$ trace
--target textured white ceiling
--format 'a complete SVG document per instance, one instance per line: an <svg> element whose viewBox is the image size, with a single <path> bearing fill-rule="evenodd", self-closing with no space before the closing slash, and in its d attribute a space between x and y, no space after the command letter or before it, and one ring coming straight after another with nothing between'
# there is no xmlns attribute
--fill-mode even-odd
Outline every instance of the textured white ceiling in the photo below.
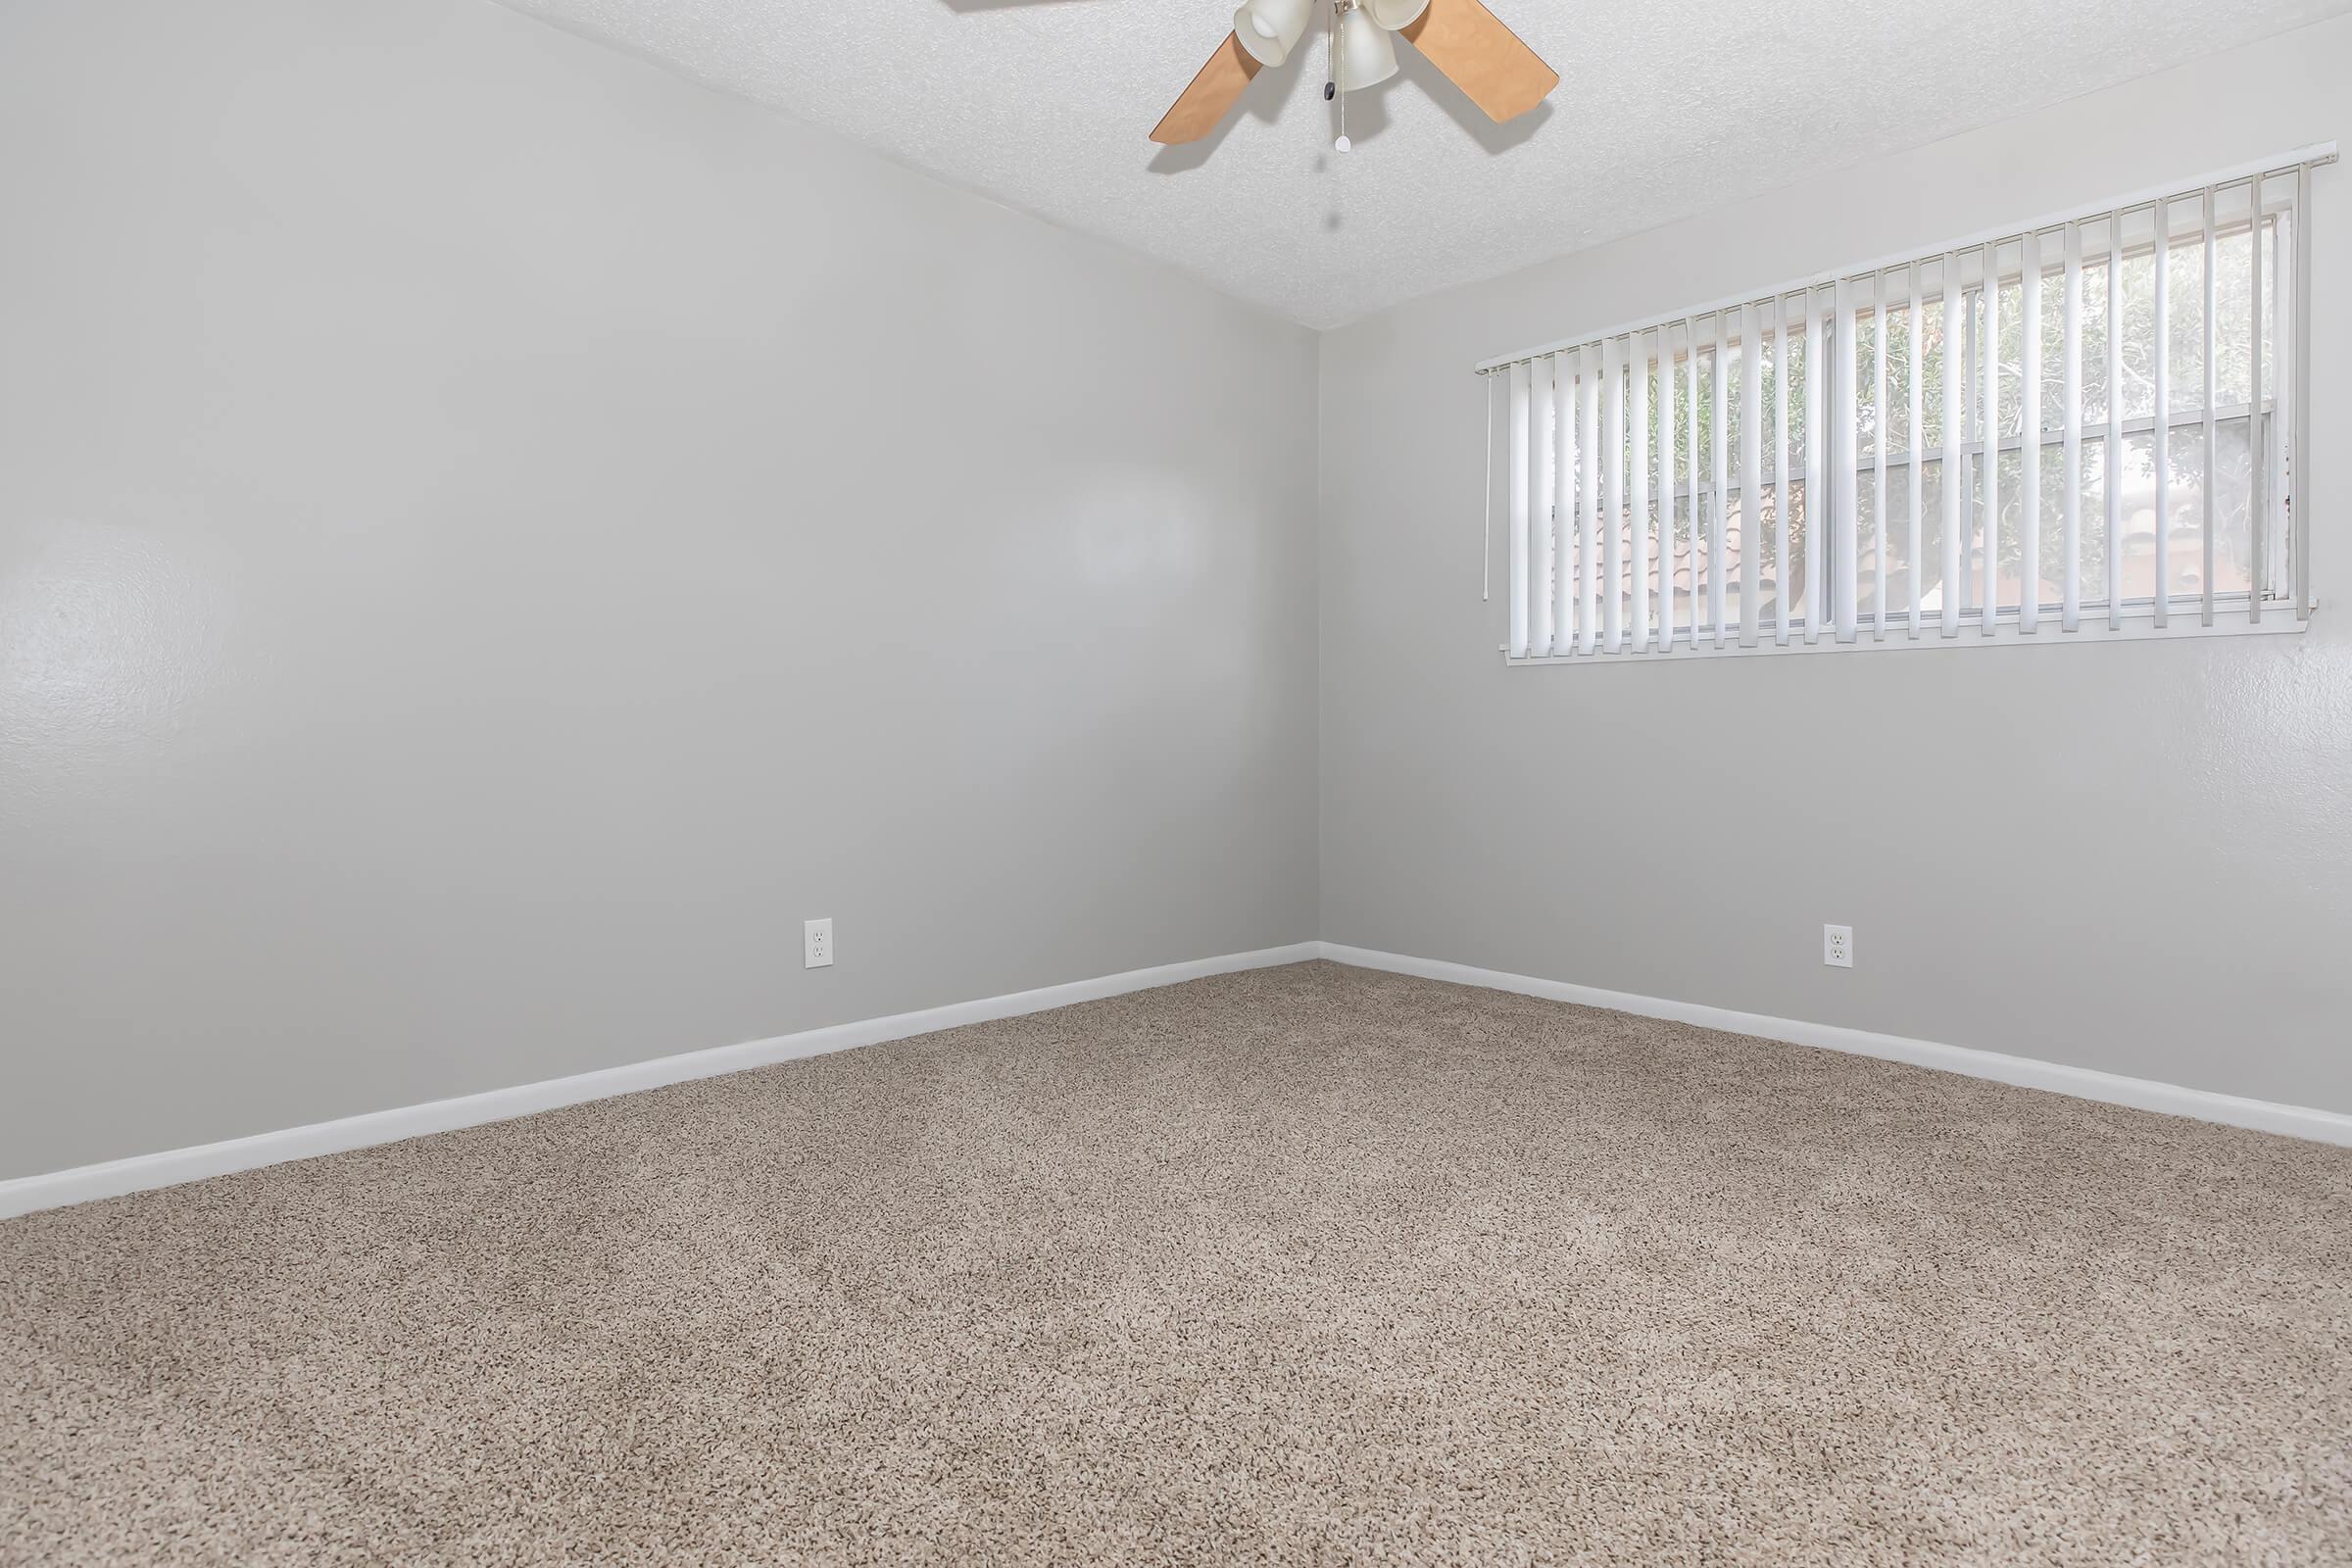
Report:
<svg viewBox="0 0 2352 1568"><path fill-rule="evenodd" d="M1190 147L1158 148L1146 134L1231 25L1229 0L507 0L515 8L840 132L919 170L1183 268L1218 287L1318 328L1778 187L1804 171L1843 166L1930 141L2350 9L2352 0L1490 0L1491 7L1561 74L1561 85L1537 112L1495 127L1401 40L1399 75L1347 100L1353 154L1333 153L1319 31L1282 70L1261 72L1218 134Z"/></svg>

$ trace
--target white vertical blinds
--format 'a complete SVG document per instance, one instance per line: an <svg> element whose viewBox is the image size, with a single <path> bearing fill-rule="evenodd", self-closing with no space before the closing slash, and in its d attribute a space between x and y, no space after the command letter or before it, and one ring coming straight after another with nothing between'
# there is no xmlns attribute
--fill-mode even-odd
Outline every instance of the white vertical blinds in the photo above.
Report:
<svg viewBox="0 0 2352 1568"><path fill-rule="evenodd" d="M2291 433L2283 451L2276 443L2272 448L2275 468L2287 472L2289 464L2306 464L2311 456L2309 354L2304 336L2310 317L2312 271L2309 223L2301 220L2311 211L2311 175L2316 160L2305 160L2294 170L2293 264L2289 272L2294 293L2286 323L2275 326L2278 346L2292 356L2289 370L2291 392L2291 416L2285 423ZM2293 565L2293 598L2297 620L2308 620L2312 607L2308 548L2296 548ZM2296 520L2295 538L2308 541L2310 524L2300 506L2286 507L2284 485L2279 486L2280 503Z"/></svg>
<svg viewBox="0 0 2352 1568"><path fill-rule="evenodd" d="M2246 222L2246 406L2261 409L2263 402L2263 224ZM2258 517L2263 517L2263 485L2270 466L2257 457L2246 464L2246 508ZM2248 529L2248 551L2253 557L2253 581L2261 583L2265 566L2262 529ZM2246 613L2257 626L2263 618L2263 595L2253 595L2253 602L2246 604Z"/></svg>
<svg viewBox="0 0 2352 1568"><path fill-rule="evenodd" d="M2082 324L2082 236L2080 223L2069 222L2063 238L2062 323L2063 426L2061 460L2064 576L2061 591L2061 629L2071 634L2080 623L2081 493L2082 484L2081 454L2082 416L2083 403Z"/></svg>
<svg viewBox="0 0 2352 1568"><path fill-rule="evenodd" d="M1552 441L1552 364L1541 361L1529 373L1527 384L1527 424L1531 446L1527 470L1527 567L1530 582L1552 582L1552 466L1555 460ZM1549 596L1530 591L1527 620L1527 653L1530 659L1542 659L1552 651L1552 603Z"/></svg>
<svg viewBox="0 0 2352 1568"><path fill-rule="evenodd" d="M2040 476L2042 377L2041 367L2042 331L2041 292L2043 280L2039 235L2030 230L2023 238L2021 271L2021 476L2019 521L2021 546L2019 628L2029 634L2037 630L2040 613Z"/></svg>
<svg viewBox="0 0 2352 1568"><path fill-rule="evenodd" d="M1556 652L1570 652L1575 626L1574 612L1575 527L1580 451L1577 442L1577 421L1573 416L1576 392L1575 361L1572 355L1560 354L1547 357L1547 370L1555 379L1553 414L1555 425L1555 466L1551 517L1555 543L1552 554L1554 587L1548 596L1552 604L1553 646Z"/></svg>
<svg viewBox="0 0 2352 1568"><path fill-rule="evenodd" d="M1687 524L1686 533L1690 563L1688 623L1690 647L1696 648L1700 641L1700 617L1705 550L1699 519L1700 474L1699 412L1701 405L1699 375L1700 343L1694 318L1686 318L1683 323L1688 372L1685 407L1686 418Z"/></svg>
<svg viewBox="0 0 2352 1568"><path fill-rule="evenodd" d="M2000 603L1998 576L2002 545L1999 499L2000 463L1997 437L2000 425L2000 297L1997 242L1987 241L1983 249L1978 277L1992 280L1991 287L1981 283L1977 293L1983 332L1977 350L1977 369L1984 379L1979 397L1977 439L1981 444L1979 488L1982 496L1980 560L1982 582L1977 603L1981 611ZM1996 628L1993 614L1981 614L1980 627L1986 636Z"/></svg>
<svg viewBox="0 0 2352 1568"><path fill-rule="evenodd" d="M1886 459L1889 424L1886 412L1887 355L1890 321L1883 302L1873 330L1871 421L1874 458L1873 488L1873 570L1874 637L1883 641L1886 627L1886 524L1888 512ZM1876 298L1882 302L1888 301L1887 272L1882 270L1874 280Z"/></svg>
<svg viewBox="0 0 2352 1568"><path fill-rule="evenodd" d="M1924 443L1924 356L1919 350L1924 330L1923 262L1915 261L1908 267L1909 298L1907 321L1908 402L1907 522L1906 561L1915 564L1922 561L1925 452ZM1906 627L1909 638L1919 637L1923 572L1915 568L1906 573Z"/></svg>
<svg viewBox="0 0 2352 1568"><path fill-rule="evenodd" d="M1504 374L1509 658L1544 662L1832 645L2184 629L2291 628L2309 615L2308 364L2310 170L2334 158L2323 151L2123 204L1485 365L1481 374Z"/></svg>
<svg viewBox="0 0 2352 1568"><path fill-rule="evenodd" d="M1649 541L1651 525L1649 466L1650 354L1645 350L1643 336L1638 333L1633 341L1634 368L1631 378L1632 468L1632 587L1633 609L1631 635L1633 650L1646 651L1649 623Z"/></svg>
<svg viewBox="0 0 2352 1568"><path fill-rule="evenodd" d="M1961 561L1963 479L1963 448L1968 439L1969 381L1965 375L1955 377L1946 352L1941 366L1944 396L1941 481L1942 570L1939 579L1939 631L1946 639L1959 635L1961 595L1955 588L1962 580ZM1965 341L1968 333L1968 307L1958 284L1960 270L1957 252L1948 252L1942 257L1940 276L1941 344L1947 347Z"/></svg>
<svg viewBox="0 0 2352 1568"><path fill-rule="evenodd" d="M1677 570L1674 541L1676 535L1677 494L1675 369L1670 326L1660 325L1657 338L1659 461L1658 542L1654 554L1658 564L1658 650L1669 650L1674 643L1677 623L1675 586Z"/></svg>
<svg viewBox="0 0 2352 1568"><path fill-rule="evenodd" d="M1581 411L1581 448L1587 455L1578 557L1580 595L1577 612L1579 634L1577 651L1590 655L1594 647L1598 577L1595 558L1600 505L1600 488L1595 471L1599 465L1598 405L1599 344L1591 344L1581 351L1579 407Z"/></svg>
<svg viewBox="0 0 2352 1568"><path fill-rule="evenodd" d="M2209 185L2202 194L2202 247L2203 296L2201 313L2202 422L2202 471L2209 479L2217 473L2221 457L2217 433L2218 378L2216 318L2218 306L2215 224L2216 213L2215 190ZM2214 620L2215 538L2217 482L2201 484L2200 549L2201 563L2200 623L2210 627Z"/></svg>
<svg viewBox="0 0 2352 1568"><path fill-rule="evenodd" d="M1786 298L1776 298L1774 305L1775 450L1773 467L1774 484L1776 591L1774 595L1776 645L1786 646L1789 636L1788 593L1777 590L1787 584L1789 574L1791 495L1788 476L1790 365Z"/></svg>
<svg viewBox="0 0 2352 1568"><path fill-rule="evenodd" d="M1624 452L1626 436L1624 394L1624 364L1616 339L1603 344L1605 424L1601 449L1605 469L1602 562L1602 645L1611 654L1621 651L1623 630L1622 582L1622 518L1624 514Z"/></svg>
<svg viewBox="0 0 2352 1568"><path fill-rule="evenodd" d="M1506 424L1510 477L1506 488L1510 512L1507 538L1508 561L1509 629L1508 650L1512 658L1526 658L1529 653L1528 609L1532 578L1530 568L1529 529L1532 507L1528 487L1532 474L1528 451L1530 424L1528 365L1510 367Z"/></svg>
<svg viewBox="0 0 2352 1568"><path fill-rule="evenodd" d="M1715 345L1711 359L1709 443L1713 466L1712 503L1708 523L1708 568L1707 620L1716 649L1724 647L1728 553L1728 447L1725 416L1729 398L1726 377L1728 311L1719 311L1715 313Z"/></svg>
<svg viewBox="0 0 2352 1568"><path fill-rule="evenodd" d="M1823 363L1823 336L1815 290L1809 287L1804 291L1805 344L1803 361L1806 397L1804 422L1807 525L1805 529L1803 549L1806 611L1803 627L1805 643L1816 642L1823 619L1824 578L1820 520L1829 509L1822 503L1827 467L1822 442L1824 394L1821 375L1815 372Z"/></svg>
<svg viewBox="0 0 2352 1568"><path fill-rule="evenodd" d="M2107 223L2108 249L2105 315L2107 416L2104 439L2105 457L2104 490L2106 537L2110 545L2104 552L2109 630L2120 630L2123 623L2123 596L2121 586L2122 551L2113 547L2113 542L2123 537L2122 487L2123 407L2122 346L2125 333L2114 330L2114 324L2123 320L2123 224L2111 219Z"/></svg>
<svg viewBox="0 0 2352 1568"><path fill-rule="evenodd" d="M2152 368L2154 410L2151 438L2155 495L2168 496L2171 488L2170 307L2170 198L2152 204L2153 324ZM2170 573L2172 506L2154 508L2154 578L2152 590L2152 616L2155 627L2167 626L2171 588Z"/></svg>
<svg viewBox="0 0 2352 1568"><path fill-rule="evenodd" d="M1740 522L1740 643L1752 647L1757 642L1761 543L1762 492L1761 478L1762 392L1761 313L1753 304L1742 308L1740 368L1741 436L1739 474Z"/></svg>
<svg viewBox="0 0 2352 1568"><path fill-rule="evenodd" d="M1840 279L1835 288L1835 524L1830 544L1838 567L1834 614L1837 639L1842 643L1854 640L1858 607L1858 509L1859 428L1857 395L1855 281Z"/></svg>

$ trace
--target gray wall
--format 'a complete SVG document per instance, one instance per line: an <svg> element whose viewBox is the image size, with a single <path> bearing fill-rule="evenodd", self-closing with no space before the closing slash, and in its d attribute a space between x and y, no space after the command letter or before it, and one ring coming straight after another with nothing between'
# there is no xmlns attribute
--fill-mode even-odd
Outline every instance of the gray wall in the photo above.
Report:
<svg viewBox="0 0 2352 1568"><path fill-rule="evenodd" d="M2308 1105L2352 1111L2352 610L2328 607L2306 638L1872 654L1507 670L1496 657L1506 606L1478 600L1482 359L2351 133L2352 21L2336 21L2047 112L1371 318L1325 336L1321 364L1322 936L1329 940L1701 1004L1942 1041ZM2335 169L2319 175L2315 276L2316 580L2323 600L2352 581L2352 464L2340 436L2352 408L2347 328L2352 184ZM1820 965L1823 922L1856 927L1856 968Z"/></svg>
<svg viewBox="0 0 2352 1568"><path fill-rule="evenodd" d="M2332 85L2352 70L2352 22L2336 22L1991 130L1357 323L1321 340L1160 271L476 0L224 0L213 5L9 0L0 23L0 1179L840 1021L1307 937L2003 1051L2312 1105L2352 1110L2352 632L2330 609L2307 638L1506 671L1495 658L1503 606L1477 600L1479 357L2345 132ZM2345 191L2328 172L2317 217L2320 590L2352 545L2352 466L2334 451L2346 410ZM800 969L800 920L839 921L840 965ZM1819 966L1822 921L1857 927L1857 969Z"/></svg>
<svg viewBox="0 0 2352 1568"><path fill-rule="evenodd" d="M1173 275L476 0L10 0L0 15L0 1178L244 1134L904 1009L1312 937L1315 918L1314 338ZM801 920L838 920L839 965L801 969Z"/></svg>

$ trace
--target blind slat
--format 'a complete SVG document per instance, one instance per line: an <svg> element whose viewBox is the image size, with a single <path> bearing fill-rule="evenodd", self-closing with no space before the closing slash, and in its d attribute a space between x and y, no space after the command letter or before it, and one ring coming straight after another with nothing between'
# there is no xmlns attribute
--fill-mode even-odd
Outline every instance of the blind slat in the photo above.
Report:
<svg viewBox="0 0 2352 1568"><path fill-rule="evenodd" d="M2300 343L2294 348L2292 369L2293 430L2286 468L2296 499L2289 514L2299 519L2291 545L2297 620L2308 620L2312 608L2308 521L2302 500L2314 494L2309 469L2313 454L2309 419L2311 356ZM2299 334L2311 318L2311 164L2305 163L2297 167L2291 273L2293 330ZM2280 343L2293 341L2281 334ZM2290 297L2281 288L2280 299Z"/></svg>
<svg viewBox="0 0 2352 1568"><path fill-rule="evenodd" d="M2264 288L2263 283L2264 222L2261 176L2249 181L2249 261L2250 276L2249 358L2249 491L2250 579L2253 589L2248 598L2249 621L2260 623L2267 579L2269 516L2266 491L2268 443L2263 439L2264 368L2263 336ZM2278 421L2274 417L2269 425L2275 439Z"/></svg>
<svg viewBox="0 0 2352 1568"><path fill-rule="evenodd" d="M1552 438L1555 450L1555 481L1548 498L1551 524L1556 540L1551 577L1539 588L1551 603L1555 653L1572 652L1575 624L1576 514L1578 488L1586 457L1578 441L1576 416L1576 354L1569 352L1548 356L1551 373L1556 377Z"/></svg>
<svg viewBox="0 0 2352 1568"><path fill-rule="evenodd" d="M1805 642L1816 642L1823 623L1824 563L1820 542L1832 503L1824 497L1826 466L1823 444L1823 411L1825 405L1823 336L1814 291L1808 287L1804 295L1805 326L1805 471L1808 518L1803 551L1807 601Z"/></svg>
<svg viewBox="0 0 2352 1568"><path fill-rule="evenodd" d="M1699 416L1699 341L1694 318L1684 320L1687 349L1686 423L1688 482L1688 533L1690 567L1690 590L1689 602L1689 645L1694 649L1699 645L1702 605L1704 551L1700 523Z"/></svg>
<svg viewBox="0 0 2352 1568"><path fill-rule="evenodd" d="M1555 567L1556 543L1550 503L1554 490L1557 454L1553 416L1557 359L1539 362L1532 368L1528 416L1532 471L1530 485L1530 622L1528 639L1531 657L1544 657L1552 652L1555 639L1550 588Z"/></svg>
<svg viewBox="0 0 2352 1568"><path fill-rule="evenodd" d="M1632 575L1632 608L1631 644L1635 652L1646 652L1649 634L1649 600L1648 585L1650 529L1649 420L1651 365L1648 333L1641 333L1633 339L1630 416L1632 431L1631 470L1633 491L1631 524Z"/></svg>
<svg viewBox="0 0 2352 1568"><path fill-rule="evenodd" d="M1913 262L1908 269L1909 289L1907 326L1908 370L1907 407L1908 457L1906 564L1907 597L1906 622L1909 636L1916 641L1920 632L1923 534L1924 464L1924 367L1925 363L1923 263Z"/></svg>
<svg viewBox="0 0 2352 1568"><path fill-rule="evenodd" d="M1966 303L1960 284L1959 259L1956 253L1946 253L1941 262L1941 368L1944 393L1940 510L1942 550L1939 629L1943 637L1958 635L1962 572L1960 545L1963 486L1962 443L1966 429L1967 378L1960 371L1961 347L1967 335Z"/></svg>
<svg viewBox="0 0 2352 1568"><path fill-rule="evenodd" d="M1775 443L1773 467L1775 522L1775 643L1786 646L1789 635L1789 592L1792 580L1789 535L1791 498L1788 477L1789 421L1788 416L1789 367L1787 300L1777 298L1774 304Z"/></svg>
<svg viewBox="0 0 2352 1568"><path fill-rule="evenodd" d="M1599 450L1599 382L1601 358L1599 345L1588 345L1583 351L1583 385L1580 393L1582 444L1587 456L1584 483L1579 567L1578 650L1589 655L1595 646L1597 627L1597 529L1601 483L1600 476L1606 455Z"/></svg>
<svg viewBox="0 0 2352 1568"><path fill-rule="evenodd" d="M2042 318L2041 301L2040 233L2030 231L2023 236L2021 262L2021 463L2019 512L2021 569L2020 598L2021 631L2037 632L2040 607L2040 449L2042 381L2041 343Z"/></svg>
<svg viewBox="0 0 2352 1568"><path fill-rule="evenodd" d="M2000 540L1999 515L1999 460L1997 446L1999 431L1999 277L1996 241L1983 246L1980 296L1983 329L1978 366L1983 378L1981 417L1984 446L1981 466L1983 505L1982 514L1983 569L1979 603L1983 635L1992 635L1997 621Z"/></svg>
<svg viewBox="0 0 2352 1568"><path fill-rule="evenodd" d="M1833 554L1838 570L1834 611L1837 640L1852 641L1856 630L1858 600L1858 430L1855 307L1851 282L1840 280L1835 288L1835 374L1837 407L1833 426L1835 476L1836 525Z"/></svg>
<svg viewBox="0 0 2352 1568"><path fill-rule="evenodd" d="M1740 412L1741 434L1740 467L1740 643L1751 647L1757 642L1762 519L1761 442L1763 424L1761 379L1761 318L1754 304L1742 307L1740 321L1741 393Z"/></svg>
<svg viewBox="0 0 2352 1568"><path fill-rule="evenodd" d="M2061 631L2071 633L2079 628L2081 594L2080 571L2081 557L2080 497L2082 480L2081 458L2082 396L2082 283L2081 224L2069 223L2064 230L2064 274L2062 296L2062 374L2063 378L2062 503L2063 575L2061 589Z"/></svg>
<svg viewBox="0 0 2352 1568"><path fill-rule="evenodd" d="M2122 626L2121 523L2122 426L2123 250L2121 234L2123 214L2116 212L2107 219L2109 243L2105 335L2106 351L2107 423L2105 433L2105 534L2106 591L2110 631Z"/></svg>
<svg viewBox="0 0 2352 1568"><path fill-rule="evenodd" d="M2160 628L2168 624L2170 590L2170 475L2169 233L2169 200L2154 203L2153 368L2155 416L2152 430L2155 555L2154 624Z"/></svg>
<svg viewBox="0 0 2352 1568"><path fill-rule="evenodd" d="M1727 433L1728 379L1727 312L1719 310L1715 315L1715 342L1711 368L1710 441L1713 476L1713 506L1708 527L1708 621L1714 646L1721 649L1726 642L1728 539L1728 481L1729 460Z"/></svg>
<svg viewBox="0 0 2352 1568"><path fill-rule="evenodd" d="M1662 325L1658 330L1659 452L1660 493L1658 499L1657 569L1660 588L1658 603L1658 646L1661 651L1671 650L1676 630L1675 575L1677 559L1675 514L1677 506L1675 375L1671 327Z"/></svg>
<svg viewBox="0 0 2352 1568"><path fill-rule="evenodd" d="M1508 573L1510 582L1509 646L1512 657L1526 657L1529 650L1529 532L1530 505L1529 417L1530 384L1529 366L1513 366L1509 380L1507 491L1509 499Z"/></svg>
<svg viewBox="0 0 2352 1568"><path fill-rule="evenodd" d="M1872 443L1874 454L1873 501L1873 623L1875 639L1884 641L1886 629L1887 450L1888 424L1886 410L1887 362L1890 316L1887 304L1887 273L1882 270L1873 281Z"/></svg>
<svg viewBox="0 0 2352 1568"><path fill-rule="evenodd" d="M2216 191L2209 185L2201 195L2203 296L2201 312L2201 359L2203 403L2200 556L2201 583L2200 624L2211 626L2214 620L2214 579L2216 567L2216 497L2219 486L2217 403L2218 399L2218 347L2217 318L2219 307L2216 221Z"/></svg>
<svg viewBox="0 0 2352 1568"><path fill-rule="evenodd" d="M1622 607L1626 424L1625 397L1626 362L1632 342L1610 339L1603 347L1603 370L1606 406L1606 425L1602 447L1605 469L1605 507L1602 559L1602 637L1608 653L1621 652L1623 640Z"/></svg>

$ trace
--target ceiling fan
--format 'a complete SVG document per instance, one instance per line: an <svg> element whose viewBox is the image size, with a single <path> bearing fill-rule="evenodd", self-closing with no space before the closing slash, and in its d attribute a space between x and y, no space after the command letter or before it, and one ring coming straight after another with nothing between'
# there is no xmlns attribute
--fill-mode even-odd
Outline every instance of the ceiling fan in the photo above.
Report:
<svg viewBox="0 0 2352 1568"><path fill-rule="evenodd" d="M1398 70L1391 33L1404 36L1496 123L1532 110L1557 83L1558 75L1479 0L1243 0L1232 30L1152 132L1152 141L1171 145L1197 141L1213 131L1261 66L1281 66L1300 40L1318 8L1329 14L1331 73L1324 89L1325 98L1383 82ZM1344 132L1335 144L1342 152L1349 149Z"/></svg>

